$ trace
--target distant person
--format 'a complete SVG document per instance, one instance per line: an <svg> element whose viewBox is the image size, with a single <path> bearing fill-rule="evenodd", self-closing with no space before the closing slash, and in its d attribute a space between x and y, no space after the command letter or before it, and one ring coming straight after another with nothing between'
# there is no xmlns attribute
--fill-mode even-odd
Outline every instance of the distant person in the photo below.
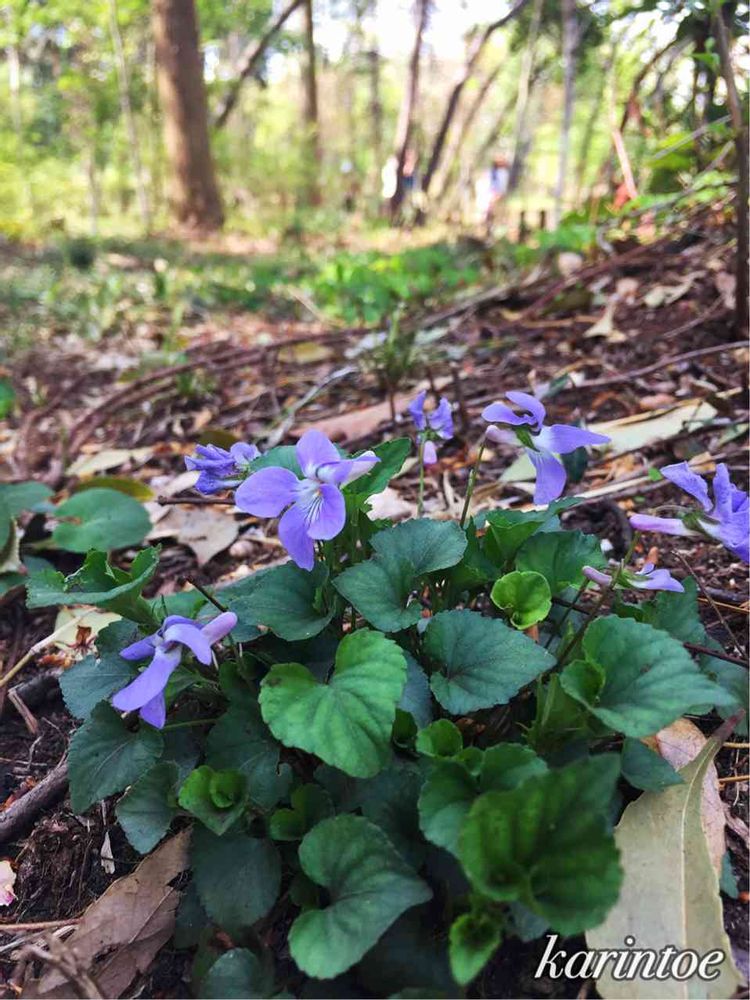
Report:
<svg viewBox="0 0 750 1000"><path fill-rule="evenodd" d="M398 164L398 158L394 155L390 155L381 170L381 196L384 202L388 204L396 191L397 184Z"/></svg>
<svg viewBox="0 0 750 1000"><path fill-rule="evenodd" d="M500 208L507 194L510 175L510 163L504 155L496 155L488 169L481 174L475 185L475 197L478 221L483 225L489 235L500 214Z"/></svg>

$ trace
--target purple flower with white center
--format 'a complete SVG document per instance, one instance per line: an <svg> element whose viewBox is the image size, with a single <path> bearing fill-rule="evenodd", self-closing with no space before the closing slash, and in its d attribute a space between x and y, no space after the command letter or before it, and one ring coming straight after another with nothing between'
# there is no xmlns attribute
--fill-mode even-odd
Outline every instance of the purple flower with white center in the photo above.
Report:
<svg viewBox="0 0 750 1000"><path fill-rule="evenodd" d="M186 456L185 461L186 468L191 471L199 471L200 475L196 483L196 488L199 492L209 495L239 485L247 474L250 463L261 455L256 445L239 442L235 444L228 450L212 444L196 446L196 456Z"/></svg>
<svg viewBox="0 0 750 1000"><path fill-rule="evenodd" d="M642 531L657 531L666 534L688 537L704 537L720 542L733 554L745 562L750 562L749 539L750 504L748 494L730 483L728 468L723 462L717 465L712 485L713 501L710 496L707 481L691 470L686 461L661 468L662 475L698 501L702 510L692 510L679 517L672 518L635 514L630 517L633 528Z"/></svg>
<svg viewBox="0 0 750 1000"><path fill-rule="evenodd" d="M445 397L441 397L439 404L433 411L425 413L424 407L427 391L423 389L407 408L418 431L417 442L422 448L422 461L425 466L434 464L438 461L436 448L434 442L439 439L448 440L453 437L454 431L452 414L450 404Z"/></svg>
<svg viewBox="0 0 750 1000"><path fill-rule="evenodd" d="M281 467L268 467L257 471L241 484L235 494L235 503L241 510L259 517L275 517L285 511L279 522L279 537L294 562L302 569L312 570L314 563L314 541L334 538L343 529L346 518L345 500L341 488L369 471L380 460L371 450L351 459L342 459L332 442L321 431L309 430L300 439L296 446L296 457L302 472L301 480L292 470Z"/></svg>
<svg viewBox="0 0 750 1000"><path fill-rule="evenodd" d="M684 592L684 588L681 582L674 578L667 569L657 569L652 562L646 562L640 570L634 571L624 568L611 575L590 566L583 566L582 571L587 578L605 588L611 586L614 578L615 586L631 589Z"/></svg>
<svg viewBox="0 0 750 1000"><path fill-rule="evenodd" d="M225 637L237 625L237 616L232 612L225 612L203 625L198 624L195 620L177 615L167 616L157 632L133 643L122 650L120 654L125 659L134 661L151 657L151 662L141 674L111 698L113 706L120 711L137 711L144 720L157 728L163 728L166 717L166 705L164 691L171 675L180 663L183 653L186 648L204 665L210 665L212 658L211 647Z"/></svg>
<svg viewBox="0 0 750 1000"><path fill-rule="evenodd" d="M482 413L482 418L492 424L503 424L512 426L516 441L523 445L537 473L534 501L537 505L547 504L561 496L565 485L566 473L565 467L555 456L572 452L581 447L606 444L611 438L572 425L556 424L545 426L546 409L542 403L532 395L518 391L510 391L505 397L524 411L520 415L503 403L495 402L486 407ZM487 431L487 436L491 441L507 443L510 436L508 432L492 426Z"/></svg>

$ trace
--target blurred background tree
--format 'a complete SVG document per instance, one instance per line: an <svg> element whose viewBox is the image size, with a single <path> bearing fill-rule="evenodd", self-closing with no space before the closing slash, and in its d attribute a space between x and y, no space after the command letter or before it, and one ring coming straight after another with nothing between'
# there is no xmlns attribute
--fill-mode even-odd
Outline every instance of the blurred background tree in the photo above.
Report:
<svg viewBox="0 0 750 1000"><path fill-rule="evenodd" d="M0 201L0 234L26 236L56 228L71 234L147 233L173 227L210 231L222 226L256 235L383 225L385 221L476 223L475 188L496 158L508 161L508 218L543 211L554 221L680 190L717 173L744 173L740 139L747 119L747 38L742 30L747 4L714 0L519 0L495 3L440 0L152 0L1 0L0 30Z"/></svg>

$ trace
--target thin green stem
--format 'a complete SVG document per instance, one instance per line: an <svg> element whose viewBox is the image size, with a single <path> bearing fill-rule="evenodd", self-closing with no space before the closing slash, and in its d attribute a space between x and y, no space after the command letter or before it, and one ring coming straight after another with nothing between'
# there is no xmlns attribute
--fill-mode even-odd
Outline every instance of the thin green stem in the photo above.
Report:
<svg viewBox="0 0 750 1000"><path fill-rule="evenodd" d="M203 725L211 725L217 720L213 718L211 719L205 719L191 720L167 724L164 726L162 731L171 730Z"/></svg>
<svg viewBox="0 0 750 1000"><path fill-rule="evenodd" d="M565 647L561 654L558 655L557 660L558 666L562 666L569 654L581 640L585 632L593 618L603 606L606 600L612 591L614 580L607 588L603 590L599 599L587 616L571 640Z"/></svg>
<svg viewBox="0 0 750 1000"><path fill-rule="evenodd" d="M578 604L579 600L591 582L587 577L579 588L570 606L566 608L562 616L559 621L555 623L545 644L545 648L548 649L552 641L557 635L562 634L564 626L572 610L574 605Z"/></svg>
<svg viewBox="0 0 750 1000"><path fill-rule="evenodd" d="M465 523L468 514L470 503L474 490L479 466L481 462L485 446L485 438L482 438L475 463L470 473L464 505L460 520L460 526L463 527Z"/></svg>
<svg viewBox="0 0 750 1000"><path fill-rule="evenodd" d="M423 515L424 503L424 440L422 439L419 444L418 454L419 472L419 482L418 495L417 514L419 518Z"/></svg>

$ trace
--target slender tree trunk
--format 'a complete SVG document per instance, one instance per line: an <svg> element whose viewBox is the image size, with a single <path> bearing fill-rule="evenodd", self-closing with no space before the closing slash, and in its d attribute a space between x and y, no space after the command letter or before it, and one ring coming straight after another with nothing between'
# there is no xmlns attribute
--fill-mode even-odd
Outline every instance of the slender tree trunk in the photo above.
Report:
<svg viewBox="0 0 750 1000"><path fill-rule="evenodd" d="M128 142L138 205L143 227L148 232L151 227L151 213L141 154L141 147L130 95L130 81L119 22L117 0L109 0L108 6L110 34L115 58L120 104L128 138Z"/></svg>
<svg viewBox="0 0 750 1000"><path fill-rule="evenodd" d="M394 154L397 160L396 189L391 199L390 209L392 220L397 217L404 200L404 168L413 129L413 123L418 94L420 66L423 38L429 12L430 0L416 0L416 28L413 45L409 62L407 79L397 124L394 147Z"/></svg>
<svg viewBox="0 0 750 1000"><path fill-rule="evenodd" d="M369 118L371 130L371 146L374 166L372 183L373 193L376 197L380 190L380 171L383 164L383 108L381 95L380 55L375 43L366 54L368 70L369 92Z"/></svg>
<svg viewBox="0 0 750 1000"><path fill-rule="evenodd" d="M96 158L96 141L92 136L87 153L86 164L86 169L88 186L89 202L90 234L95 238L98 234L98 225L100 210L100 194Z"/></svg>
<svg viewBox="0 0 750 1000"><path fill-rule="evenodd" d="M736 214L737 218L737 241L735 298L736 304L735 323L736 333L747 336L749 322L748 281L748 269L750 262L750 242L748 208L750 196L750 186L748 152L748 135L743 116L741 102L736 83L731 57L730 38L720 9L711 21L727 93L727 103L733 128L736 148L738 173Z"/></svg>
<svg viewBox="0 0 750 1000"><path fill-rule="evenodd" d="M321 156L316 69L316 60L313 11L313 0L303 0L304 26L304 37L306 57L304 68L304 117L306 132L307 160L305 165L306 173L306 200L309 205L319 205L321 200L320 189L320 166Z"/></svg>
<svg viewBox="0 0 750 1000"><path fill-rule="evenodd" d="M206 96L195 0L153 0L153 27L166 152L170 168L170 201L173 214L178 224L205 230L219 229L223 222L223 212L214 170L209 141Z"/></svg>
<svg viewBox="0 0 750 1000"><path fill-rule="evenodd" d="M596 91L581 141L575 171L575 204L580 204L590 151L597 123L601 120L606 88L615 63L617 48L617 40L611 44L606 62L602 69L600 84Z"/></svg>
<svg viewBox="0 0 750 1000"><path fill-rule="evenodd" d="M450 143L444 155L442 168L437 177L438 189L435 201L440 204L444 199L455 177L455 169L458 158L481 108L492 87L506 64L505 58L486 75L453 139Z"/></svg>
<svg viewBox="0 0 750 1000"><path fill-rule="evenodd" d="M527 112L536 52L537 41L542 11L542 0L534 0L528 36L521 58L516 99L514 140L513 141L513 154L508 182L508 189L511 193L518 185L522 171L522 164L527 144Z"/></svg>
<svg viewBox="0 0 750 1000"><path fill-rule="evenodd" d="M274 37L294 11L301 6L304 0L292 0L289 4L282 10L260 39L247 46L239 61L235 80L230 84L221 101L214 122L215 127L220 128L224 126L236 105L244 82L254 71Z"/></svg>
<svg viewBox="0 0 750 1000"><path fill-rule="evenodd" d="M576 6L576 0L562 0L561 6L562 18L564 73L564 103L559 152L557 181L555 190L553 227L557 226L562 215L565 197L572 120L573 116L578 39L578 26Z"/></svg>
<svg viewBox="0 0 750 1000"><path fill-rule="evenodd" d="M480 59L490 39L496 30L509 23L531 0L517 0L510 12L486 27L476 38L470 47L466 62L451 91L433 146L428 164L422 179L421 187L424 194L428 194L432 179L439 164L446 139L458 106L463 89L477 68Z"/></svg>

